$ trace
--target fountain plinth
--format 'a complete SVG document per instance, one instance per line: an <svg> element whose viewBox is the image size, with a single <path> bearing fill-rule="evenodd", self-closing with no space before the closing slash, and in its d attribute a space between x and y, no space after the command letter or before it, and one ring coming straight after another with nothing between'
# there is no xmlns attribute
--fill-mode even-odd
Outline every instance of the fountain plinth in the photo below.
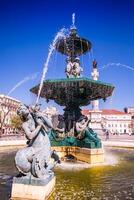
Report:
<svg viewBox="0 0 134 200"><path fill-rule="evenodd" d="M26 200L24 199L33 200L45 200L49 198L54 190L55 184L55 177L53 177L50 179L45 181L41 179L31 178L33 179L25 178L21 179L15 178L13 180L12 191L12 195L11 199L14 200Z"/></svg>
<svg viewBox="0 0 134 200"><path fill-rule="evenodd" d="M92 100L102 99L106 100L106 98L112 95L114 88L111 84L104 83L99 81L95 81L88 78L81 77L81 73L83 70L80 65L80 60L79 56L86 53L91 50L91 42L78 36L76 28L74 24L75 20L73 15L73 25L71 26L69 34L65 36L58 39L55 44L55 49L60 53L68 56L66 60L67 64L65 70L67 78L64 79L46 80L44 82L41 90L40 97L44 98L48 101L53 100L61 106L64 106L64 112L62 120L62 127L61 124L61 120L59 120L60 128L57 125L57 128L53 129L49 135L50 137L52 147L58 151L61 157L65 157L71 154L71 155L76 156L77 159L90 163L102 163L104 160L103 155L103 151L101 141L98 137L96 133L89 127L89 121L88 117L82 115L81 110L81 106L89 105ZM38 86L33 87L30 91L37 95L39 90L39 84Z"/></svg>

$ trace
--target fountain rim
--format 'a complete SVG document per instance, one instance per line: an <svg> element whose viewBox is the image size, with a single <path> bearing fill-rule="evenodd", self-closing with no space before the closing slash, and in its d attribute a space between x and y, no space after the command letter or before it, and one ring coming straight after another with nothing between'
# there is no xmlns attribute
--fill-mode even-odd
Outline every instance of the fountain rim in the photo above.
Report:
<svg viewBox="0 0 134 200"><path fill-rule="evenodd" d="M60 89L64 89L65 85L63 84L67 84L67 86L70 90L70 87L78 89L77 88L79 87L79 92L81 88L83 88L83 86L81 84L81 82L83 82L82 84L86 84L84 83L90 84L89 88L90 88L95 85L98 87L101 87L106 88L108 89L104 89L109 92L104 94L105 95L99 95L96 91L97 97L95 98L90 99L90 101L98 99L104 99L104 100L111 96L115 87L112 84L106 83L99 81L93 80L88 78L84 78L84 77L82 78L72 78L54 79L49 79L44 81L43 83L45 90L45 95L42 93L40 97L44 98L44 97L49 100L51 99L52 100L57 98L51 97L51 96L48 91L47 87L48 89L49 87L51 91L50 94L55 87L55 83L56 84L58 88L59 83L61 85ZM39 85L37 85L30 89L30 92L35 93L33 94L37 95L37 90L38 92ZM78 83L81 85L77 86L79 85L76 86L76 83ZM88 105L90 103L85 103L85 105ZM72 93L74 94L74 92L72 89ZM93 93L94 88L91 92ZM61 104L60 102L60 104L58 103L60 106ZM48 93L49 95L46 95ZM56 92L55 96L57 94ZM71 99L70 103L72 101ZM73 83L74 85L71 84ZM86 88L88 87L87 85ZM79 104L81 104L80 102ZM82 104L81 106L83 106ZM61 91L60 92L61 94ZM81 100L81 97L80 98Z"/></svg>
<svg viewBox="0 0 134 200"><path fill-rule="evenodd" d="M44 80L44 83L49 83L56 82L54 83L59 82L70 82L77 81L75 82L82 81L88 81L93 83L106 85L114 88L116 87L112 85L112 84L100 81L91 79L85 77L81 77L79 78L69 78L55 79L48 79Z"/></svg>
<svg viewBox="0 0 134 200"><path fill-rule="evenodd" d="M81 36L75 36L74 38L70 36L67 36L66 39L66 44L67 43L71 42L71 41L79 43L79 45L80 53L76 48L75 51L74 55L77 56L82 56L80 55L88 53L91 50L92 46L92 44L88 39L80 37ZM65 50L64 43L65 43L64 39L65 40L63 37L62 40L61 38L58 42L57 40L56 46L57 47L55 47L58 52L67 56L69 56L72 54L70 53L71 51L70 49L69 52ZM84 47L82 50L80 46L83 46Z"/></svg>

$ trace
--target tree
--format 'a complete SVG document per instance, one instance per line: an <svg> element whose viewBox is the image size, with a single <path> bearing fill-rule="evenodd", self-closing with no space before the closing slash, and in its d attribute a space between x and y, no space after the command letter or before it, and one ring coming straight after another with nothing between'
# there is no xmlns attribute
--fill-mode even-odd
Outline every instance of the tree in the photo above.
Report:
<svg viewBox="0 0 134 200"><path fill-rule="evenodd" d="M11 125L14 129L19 130L23 129L21 128L22 124L22 121L18 115L14 115L11 119Z"/></svg>

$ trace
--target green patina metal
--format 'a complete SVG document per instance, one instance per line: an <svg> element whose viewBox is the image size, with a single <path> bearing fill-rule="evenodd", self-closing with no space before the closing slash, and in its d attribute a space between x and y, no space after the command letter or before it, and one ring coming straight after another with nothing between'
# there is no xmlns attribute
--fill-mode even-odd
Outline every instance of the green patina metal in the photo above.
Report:
<svg viewBox="0 0 134 200"><path fill-rule="evenodd" d="M41 97L45 97L48 100L53 100L58 104L62 106L66 106L73 103L76 104L76 103L80 106L84 106L90 104L90 101L98 99L102 99L101 98L105 100L107 97L111 96L114 88L115 87L110 84L104 83L100 81L96 81L86 78L68 78L70 79L65 78L67 79L62 79L48 80L44 81L43 88L41 93ZM36 94L38 93L39 85L38 85L31 89L32 92Z"/></svg>
<svg viewBox="0 0 134 200"><path fill-rule="evenodd" d="M52 80L52 79L44 81L43 87L41 93L41 97L43 97L47 99L48 100L53 100L58 104L62 106L65 106L64 113L64 117L67 128L67 133L73 126L74 122L75 122L80 118L81 114L82 116L80 106L84 106L89 104L93 100L100 99L104 99L104 101L107 97L111 96L114 89L114 86L110 84L99 81L95 81L88 78L72 78L58 79ZM97 135L92 129L88 129L86 128L85 132L84 132L82 137L78 139L77 137L77 133L76 132L74 133L75 137L66 136L63 138L58 138L56 137L56 133L57 132L53 131L49 134L52 147L53 146L75 146L89 148L101 148L102 146L101 141L97 136ZM39 85L38 85L31 89L32 93L38 94ZM70 119L72 126L68 131L68 123L69 119Z"/></svg>
<svg viewBox="0 0 134 200"><path fill-rule="evenodd" d="M95 132L91 129L86 129L84 133L83 132L83 137L79 139L75 137L67 137L67 136L63 138L60 138L60 140L57 136L56 138L56 134L55 131L51 131L49 134L49 137L51 142L51 146L73 146L89 148L101 148L102 146L101 140L100 140Z"/></svg>
<svg viewBox="0 0 134 200"><path fill-rule="evenodd" d="M71 82L76 81L74 82L79 81L85 81L83 80L88 81L89 81L93 83L99 84L103 84L114 87L112 84L103 82L101 81L95 81L95 80L84 77L79 77L81 78L70 78L56 79L49 79L43 82Z"/></svg>

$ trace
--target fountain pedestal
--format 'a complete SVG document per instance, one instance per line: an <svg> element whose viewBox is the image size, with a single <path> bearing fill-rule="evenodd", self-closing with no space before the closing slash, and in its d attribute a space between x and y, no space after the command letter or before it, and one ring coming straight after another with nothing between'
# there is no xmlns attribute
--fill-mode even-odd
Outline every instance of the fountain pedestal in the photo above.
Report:
<svg viewBox="0 0 134 200"><path fill-rule="evenodd" d="M27 199L32 200L47 200L50 196L54 190L55 184L55 176L50 177L52 178L46 179L41 179L33 177L29 179L29 177L24 177L18 178L14 177L13 181L12 188L11 200L20 199L20 200L24 199L23 200Z"/></svg>

